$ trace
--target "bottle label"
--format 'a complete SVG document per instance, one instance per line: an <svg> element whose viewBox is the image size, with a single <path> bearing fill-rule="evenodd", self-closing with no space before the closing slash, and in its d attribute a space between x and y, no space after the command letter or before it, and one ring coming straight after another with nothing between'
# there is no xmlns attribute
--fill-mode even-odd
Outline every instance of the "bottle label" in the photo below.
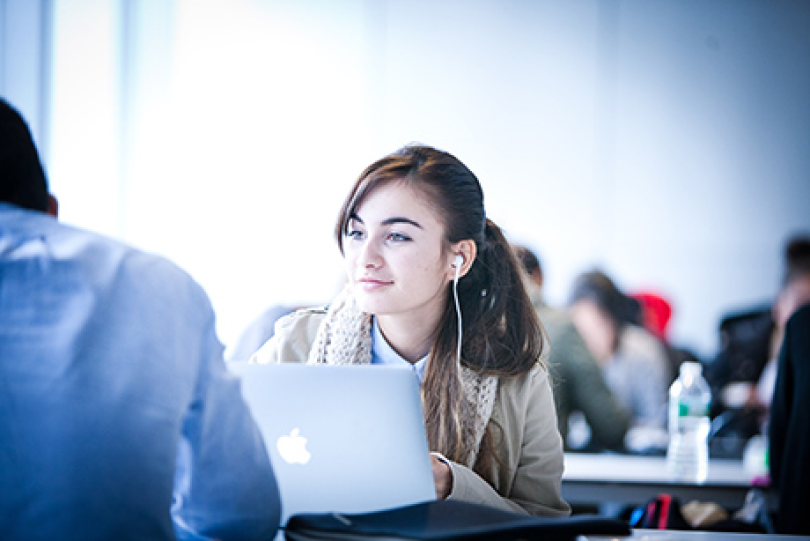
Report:
<svg viewBox="0 0 810 541"><path fill-rule="evenodd" d="M691 404L683 402L679 402L678 407L678 417L699 417L708 415L709 407L708 405L693 403Z"/></svg>

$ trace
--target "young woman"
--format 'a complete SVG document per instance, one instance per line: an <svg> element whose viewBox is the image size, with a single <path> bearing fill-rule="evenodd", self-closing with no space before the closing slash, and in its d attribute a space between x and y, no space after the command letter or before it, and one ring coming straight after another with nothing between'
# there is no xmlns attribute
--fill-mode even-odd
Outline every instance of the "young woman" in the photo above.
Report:
<svg viewBox="0 0 810 541"><path fill-rule="evenodd" d="M343 204L336 227L336 239L347 264L347 286L327 309L298 311L280 321L274 337L254 355L252 362L369 363L409 363L421 380L422 397L437 496L475 502L514 511L549 516L566 516L571 509L561 496L563 454L546 367L541 360L544 347L544 332L522 284L518 263L500 229L486 218L481 187L473 173L453 155L429 147L409 146L372 164L363 172Z"/></svg>

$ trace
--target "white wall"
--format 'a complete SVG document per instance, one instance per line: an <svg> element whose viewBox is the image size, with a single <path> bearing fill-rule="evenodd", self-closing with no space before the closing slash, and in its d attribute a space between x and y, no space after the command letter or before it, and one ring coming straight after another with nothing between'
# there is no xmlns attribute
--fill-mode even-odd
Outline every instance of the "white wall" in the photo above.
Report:
<svg viewBox="0 0 810 541"><path fill-rule="evenodd" d="M49 147L48 129L50 77L50 50L51 4L49 0L0 0L0 95L20 110L28 122L34 139L45 154Z"/></svg>
<svg viewBox="0 0 810 541"><path fill-rule="evenodd" d="M336 288L342 268L332 237L333 221L346 190L366 164L403 144L416 140L447 149L467 163L483 182L489 215L514 239L537 249L546 267L550 300L561 304L576 273L600 264L626 289L652 287L667 293L674 301L673 339L707 356L715 350L717 324L722 312L769 300L779 285L781 247L790 232L810 230L810 5L798 0L531 1L527 0L324 0L127 2L123 0L54 1L50 95L48 169L67 221L97 229L173 258L199 280L211 295L219 315L221 336L227 344L270 303L326 302ZM6 67L1 89L5 95L20 75ZM0 0L6 11L26 0Z"/></svg>

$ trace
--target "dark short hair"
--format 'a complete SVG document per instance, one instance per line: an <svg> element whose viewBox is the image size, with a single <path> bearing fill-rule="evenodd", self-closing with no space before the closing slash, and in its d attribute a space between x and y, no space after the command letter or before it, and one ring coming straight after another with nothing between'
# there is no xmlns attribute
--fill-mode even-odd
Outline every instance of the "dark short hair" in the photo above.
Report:
<svg viewBox="0 0 810 541"><path fill-rule="evenodd" d="M785 248L784 257L785 270L783 282L783 287L805 276L810 275L810 235L804 234L796 234L787 241Z"/></svg>
<svg viewBox="0 0 810 541"><path fill-rule="evenodd" d="M542 268L538 258L534 252L524 246L514 244L513 249L517 258L520 262L527 273L531 275L536 272L540 272L542 275Z"/></svg>
<svg viewBox="0 0 810 541"><path fill-rule="evenodd" d="M4 99L0 97L0 201L9 203L27 209L45 212L48 207L49 195L46 177L35 145L27 124L19 112Z"/></svg>
<svg viewBox="0 0 810 541"><path fill-rule="evenodd" d="M639 324L641 320L640 307L638 301L624 294L616 285L607 274L600 270L596 269L581 274L575 279L568 301L569 306L581 300L588 300L592 302L620 328L628 324Z"/></svg>

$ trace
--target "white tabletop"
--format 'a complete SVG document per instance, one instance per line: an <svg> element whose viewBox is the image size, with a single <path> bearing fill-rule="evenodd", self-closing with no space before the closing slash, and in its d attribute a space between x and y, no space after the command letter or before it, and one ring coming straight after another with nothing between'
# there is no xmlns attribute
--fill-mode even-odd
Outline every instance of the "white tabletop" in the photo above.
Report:
<svg viewBox="0 0 810 541"><path fill-rule="evenodd" d="M714 502L728 509L739 509L743 505L747 492L758 484L756 475L746 470L741 460L710 460L707 480L700 483L679 481L668 476L666 470L666 459L662 456L648 456L609 454L589 454L567 453L565 457L565 467L562 486L563 497L572 505L602 505L606 504L641 505L663 492L680 499L683 504L695 500L703 502ZM769 495L769 506L775 507L775 498Z"/></svg>
<svg viewBox="0 0 810 541"><path fill-rule="evenodd" d="M809 540L810 536L775 535L771 534L739 533L704 531L651 530L645 529L634 529L632 535L623 537L609 536L579 536L577 541L605 541L610 540L621 541L630 540L645 541L772 541L776 539L780 541L790 541Z"/></svg>
<svg viewBox="0 0 810 541"><path fill-rule="evenodd" d="M602 482L644 482L688 484L672 479L667 475L665 458L661 456L643 456L612 454L588 454L566 453L563 480L598 480ZM707 479L701 484L751 487L756 476L746 471L740 460L710 460Z"/></svg>

